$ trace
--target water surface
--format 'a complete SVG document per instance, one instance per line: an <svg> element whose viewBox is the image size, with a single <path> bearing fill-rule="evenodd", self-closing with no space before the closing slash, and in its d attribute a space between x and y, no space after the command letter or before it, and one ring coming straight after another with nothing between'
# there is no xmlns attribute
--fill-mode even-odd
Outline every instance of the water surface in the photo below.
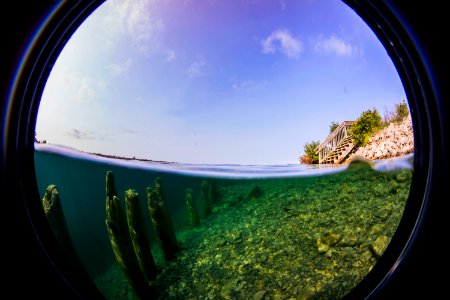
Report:
<svg viewBox="0 0 450 300"><path fill-rule="evenodd" d="M71 238L84 266L103 294L109 299L129 299L135 296L115 258L105 224L105 176L108 171L113 171L119 198L123 205L125 191L131 188L138 192L152 253L159 270L159 276L150 283L156 299L280 299L316 297L323 299L340 299L362 280L373 267L388 245L400 221L409 192L412 173L411 162L412 156L397 159L376 161L374 167L359 168L293 165L258 166L228 165L200 165L111 159L57 146L37 144L35 154L36 173L41 197L49 184L57 186ZM153 187L157 177L161 178L167 205L181 249L174 260L165 260L151 224L147 206L146 187ZM211 215L201 218L199 226L191 226L185 202L185 191L192 188L195 202L200 205L201 185L204 180L214 187Z"/></svg>

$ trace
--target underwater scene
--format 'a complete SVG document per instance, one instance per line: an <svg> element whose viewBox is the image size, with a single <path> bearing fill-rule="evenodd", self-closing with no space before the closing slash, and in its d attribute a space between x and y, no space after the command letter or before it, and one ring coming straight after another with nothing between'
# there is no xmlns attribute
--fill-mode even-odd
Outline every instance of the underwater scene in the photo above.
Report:
<svg viewBox="0 0 450 300"><path fill-rule="evenodd" d="M315 167L303 165L267 166L210 165L206 166L107 158L50 145L36 145L35 156L36 177L44 211L56 236L74 263L89 276L107 299L340 299L353 289L371 270L388 246L399 224L409 193L413 171L411 155L391 160L367 162L359 160L344 166L332 167Z"/></svg>

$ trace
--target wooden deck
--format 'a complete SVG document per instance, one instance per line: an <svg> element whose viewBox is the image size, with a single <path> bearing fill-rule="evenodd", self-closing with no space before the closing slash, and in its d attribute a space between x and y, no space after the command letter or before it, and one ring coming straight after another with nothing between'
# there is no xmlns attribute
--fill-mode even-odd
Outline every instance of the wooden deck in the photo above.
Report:
<svg viewBox="0 0 450 300"><path fill-rule="evenodd" d="M349 134L349 129L354 122L355 121L344 121L317 147L316 152L319 156L319 164L338 164L342 162L351 151L354 147L351 136Z"/></svg>

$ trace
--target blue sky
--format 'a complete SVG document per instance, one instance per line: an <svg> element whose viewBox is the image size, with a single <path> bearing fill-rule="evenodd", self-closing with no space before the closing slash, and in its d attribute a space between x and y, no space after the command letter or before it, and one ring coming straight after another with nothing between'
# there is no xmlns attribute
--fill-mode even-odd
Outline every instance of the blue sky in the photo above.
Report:
<svg viewBox="0 0 450 300"><path fill-rule="evenodd" d="M235 1L199 0L108 0L83 23L64 48L54 66L45 88L39 110L36 131L38 139L91 152L190 163L285 164L296 164L306 142L325 140L331 123L357 119L364 110L376 108L382 115L407 97L393 64L380 42L364 22L341 1L325 0L239 0Z"/></svg>

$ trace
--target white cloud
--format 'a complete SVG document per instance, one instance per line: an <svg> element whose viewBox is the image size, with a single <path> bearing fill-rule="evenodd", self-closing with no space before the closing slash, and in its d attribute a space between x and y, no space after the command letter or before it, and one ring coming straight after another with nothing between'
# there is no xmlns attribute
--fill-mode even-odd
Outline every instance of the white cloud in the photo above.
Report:
<svg viewBox="0 0 450 300"><path fill-rule="evenodd" d="M99 139L104 140L104 138L102 137L97 136L94 131L88 130L80 130L75 128L71 128L66 134L78 140L92 140Z"/></svg>
<svg viewBox="0 0 450 300"><path fill-rule="evenodd" d="M83 76L77 72L72 72L61 75L61 80L54 83L62 85L61 88L65 87L65 94L69 94L72 102L83 104L97 100L99 94L101 94L105 89L106 85L104 81L88 76ZM56 87L57 89L61 87Z"/></svg>
<svg viewBox="0 0 450 300"><path fill-rule="evenodd" d="M270 34L270 35L261 41L262 48L262 52L266 54L275 53L279 51L284 54L290 58L298 58L303 50L303 46L301 41L297 38L293 37L289 31L285 29L278 29Z"/></svg>
<svg viewBox="0 0 450 300"><path fill-rule="evenodd" d="M175 51L174 51L170 49L168 50L166 50L166 59L169 63L170 62L174 61L177 57Z"/></svg>
<svg viewBox="0 0 450 300"><path fill-rule="evenodd" d="M97 99L98 91L104 87L104 83L103 81L88 77L81 77L79 80L77 90L75 94L75 101L84 103L82 102L94 101Z"/></svg>
<svg viewBox="0 0 450 300"><path fill-rule="evenodd" d="M330 37L326 38L321 37L314 41L314 49L316 53L322 53L333 54L340 57L351 57L360 52L359 48L346 42L343 40L335 36Z"/></svg>
<svg viewBox="0 0 450 300"><path fill-rule="evenodd" d="M88 78L82 78L80 81L77 96L78 101L82 101L86 99L93 99L96 97L96 93L94 88L93 87L93 83L92 79Z"/></svg>
<svg viewBox="0 0 450 300"><path fill-rule="evenodd" d="M122 75L127 74L132 64L132 59L128 59L128 60L121 64L109 64L107 67L108 70L110 74L114 76L118 76Z"/></svg>
<svg viewBox="0 0 450 300"><path fill-rule="evenodd" d="M260 81L248 80L244 80L246 81L237 82L233 82L232 85L231 85L234 90L239 91L248 91L259 90L267 86L268 82L266 81Z"/></svg>
<svg viewBox="0 0 450 300"><path fill-rule="evenodd" d="M201 59L195 61L190 64L186 71L187 75L191 78L200 76L205 75L204 68L206 66L206 62L205 60L201 58Z"/></svg>
<svg viewBox="0 0 450 300"><path fill-rule="evenodd" d="M154 16L155 5L154 1L146 0L109 0L103 5L106 5L108 10L104 15L104 28L106 33L111 40L117 40L117 34L126 34L130 38L133 45L137 50L146 55L153 51L156 43L152 40L157 33L161 31L164 27L162 20Z"/></svg>

